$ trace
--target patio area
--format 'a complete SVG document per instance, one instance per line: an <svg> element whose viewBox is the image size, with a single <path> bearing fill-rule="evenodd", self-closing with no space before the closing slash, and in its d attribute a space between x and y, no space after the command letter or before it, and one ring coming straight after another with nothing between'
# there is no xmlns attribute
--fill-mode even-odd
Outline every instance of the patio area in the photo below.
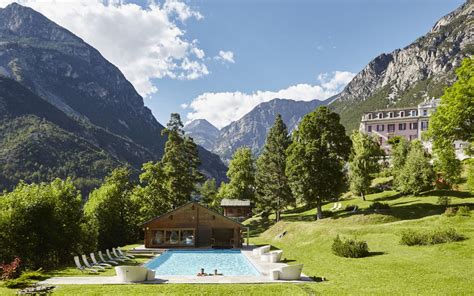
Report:
<svg viewBox="0 0 474 296"><path fill-rule="evenodd" d="M156 280L139 283L136 284L210 284L261 283L275 283L282 282L303 283L314 282L311 278L301 273L301 279L289 281L281 280L272 280L269 274L271 270L280 268L288 265L285 263L278 263L262 262L259 255L254 255L252 251L257 246L248 246L241 249L242 254L246 257L255 268L259 271L260 275L256 276L161 276L156 276ZM41 282L41 284L50 285L87 285L126 284L134 284L121 282L117 276L85 276L81 277L53 277Z"/></svg>

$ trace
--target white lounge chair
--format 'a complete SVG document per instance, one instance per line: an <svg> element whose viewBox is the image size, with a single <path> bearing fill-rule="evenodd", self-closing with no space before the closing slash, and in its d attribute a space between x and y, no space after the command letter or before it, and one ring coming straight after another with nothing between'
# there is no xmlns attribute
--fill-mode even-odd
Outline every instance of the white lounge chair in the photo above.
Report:
<svg viewBox="0 0 474 296"><path fill-rule="evenodd" d="M123 252L118 246L116 249L120 255L133 259L135 258L135 256L126 252Z"/></svg>
<svg viewBox="0 0 474 296"><path fill-rule="evenodd" d="M356 204L351 212L352 213L353 213L357 212L358 208L358 207Z"/></svg>
<svg viewBox="0 0 474 296"><path fill-rule="evenodd" d="M89 263L87 258L85 254L81 255L83 261L85 266L89 268L96 269L99 271L104 271L105 269L105 267L98 265L92 265Z"/></svg>
<svg viewBox="0 0 474 296"><path fill-rule="evenodd" d="M331 211L337 210L336 209L338 205L337 201L336 203L334 203L333 207L330 208Z"/></svg>
<svg viewBox="0 0 474 296"><path fill-rule="evenodd" d="M74 256L74 260L77 268L82 272L86 271L96 273L98 273L98 270L91 268L86 267L81 264L78 256Z"/></svg>
<svg viewBox="0 0 474 296"><path fill-rule="evenodd" d="M98 251L98 254L101 261L99 262L105 263L109 263L115 265L119 265L119 262L112 260L107 260L105 259L103 254L102 251Z"/></svg>
<svg viewBox="0 0 474 296"><path fill-rule="evenodd" d="M126 259L117 257L113 257L110 252L109 249L106 249L106 253L109 259L115 261L124 262L128 261Z"/></svg>
<svg viewBox="0 0 474 296"><path fill-rule="evenodd" d="M96 265L102 266L107 268L112 267L112 265L107 263L102 262L98 262L95 257L95 254L94 253L90 253L90 257L92 261L93 264Z"/></svg>
<svg viewBox="0 0 474 296"><path fill-rule="evenodd" d="M260 258L261 260L261 261L273 263L279 262L281 259L283 251L281 250L274 250L276 251L271 251L267 253L262 254Z"/></svg>
<svg viewBox="0 0 474 296"><path fill-rule="evenodd" d="M118 277L120 282L141 282L155 280L155 272L154 270L150 270L144 267L138 266L117 266L115 268L117 276Z"/></svg>
<svg viewBox="0 0 474 296"><path fill-rule="evenodd" d="M270 245L267 245L253 249L253 254L256 255L260 256L261 255L270 251L271 246Z"/></svg>
<svg viewBox="0 0 474 296"><path fill-rule="evenodd" d="M126 260L126 261L130 261L135 260L129 257L120 255L118 251L114 248L112 248L112 252L116 258L120 258Z"/></svg>
<svg viewBox="0 0 474 296"><path fill-rule="evenodd" d="M336 208L334 209L336 210L338 210L342 209L342 203L339 202Z"/></svg>
<svg viewBox="0 0 474 296"><path fill-rule="evenodd" d="M276 269L271 270L270 273L270 278L273 280L299 280L301 277L302 267L303 269L303 264L299 264L301 265L292 265L286 266Z"/></svg>

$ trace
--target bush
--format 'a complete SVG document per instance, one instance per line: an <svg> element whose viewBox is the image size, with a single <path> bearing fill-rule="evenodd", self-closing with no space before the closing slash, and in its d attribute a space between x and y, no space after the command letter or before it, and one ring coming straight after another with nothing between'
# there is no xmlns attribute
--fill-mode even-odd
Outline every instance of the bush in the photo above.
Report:
<svg viewBox="0 0 474 296"><path fill-rule="evenodd" d="M332 252L336 255L343 257L352 258L356 258L365 257L369 255L369 251L367 243L364 241L359 241L354 239L350 239L342 240L340 239L339 235L333 240Z"/></svg>
<svg viewBox="0 0 474 296"><path fill-rule="evenodd" d="M368 209L373 210L390 210L390 206L387 204L386 203L374 202L368 208Z"/></svg>
<svg viewBox="0 0 474 296"><path fill-rule="evenodd" d="M460 206L457 211L457 215L466 216L470 216L470 208L467 206Z"/></svg>
<svg viewBox="0 0 474 296"><path fill-rule="evenodd" d="M431 245L450 242L459 241L464 239L464 235L458 234L453 228L449 228L444 230L439 229L434 231L428 232L417 231L411 230L406 230L402 232L400 244L410 246L419 245Z"/></svg>
<svg viewBox="0 0 474 296"><path fill-rule="evenodd" d="M33 271L23 272L18 278L14 279L10 279L5 281L4 286L8 288L24 288L29 286L33 284L34 282L46 279L48 277L43 274L42 273L40 268L39 270L35 271Z"/></svg>
<svg viewBox="0 0 474 296"><path fill-rule="evenodd" d="M20 270L21 258L17 257L10 263L0 265L1 276L0 277L1 280L7 280L16 278L19 274Z"/></svg>
<svg viewBox="0 0 474 296"><path fill-rule="evenodd" d="M458 208L454 207L450 207L446 208L446 209L444 213L444 215L450 217L455 216L458 210Z"/></svg>
<svg viewBox="0 0 474 296"><path fill-rule="evenodd" d="M445 206L447 208L450 203L451 205L451 198L447 196L439 196L437 203L440 205Z"/></svg>

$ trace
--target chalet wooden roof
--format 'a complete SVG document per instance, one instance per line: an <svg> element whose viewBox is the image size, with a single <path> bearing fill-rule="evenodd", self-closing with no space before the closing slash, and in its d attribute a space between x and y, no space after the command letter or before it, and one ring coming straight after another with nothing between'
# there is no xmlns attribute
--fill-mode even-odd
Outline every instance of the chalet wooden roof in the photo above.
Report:
<svg viewBox="0 0 474 296"><path fill-rule="evenodd" d="M250 200L246 200L230 199L222 199L221 203L220 205L224 207L234 207L232 206L239 207L250 207L251 205Z"/></svg>
<svg viewBox="0 0 474 296"><path fill-rule="evenodd" d="M165 217L166 216L178 211L186 206L190 204L193 204L211 212L214 214L224 218L242 227L243 227L243 224L235 220L225 216L217 212L202 205L197 202L193 201L191 201L163 214L144 222L140 225L138 226L143 227L150 223L161 219Z"/></svg>

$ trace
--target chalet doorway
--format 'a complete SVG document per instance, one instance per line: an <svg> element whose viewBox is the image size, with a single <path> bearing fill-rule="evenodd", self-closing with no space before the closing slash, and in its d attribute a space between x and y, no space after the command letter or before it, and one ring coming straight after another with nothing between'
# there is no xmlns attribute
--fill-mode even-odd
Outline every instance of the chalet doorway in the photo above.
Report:
<svg viewBox="0 0 474 296"><path fill-rule="evenodd" d="M212 247L215 248L233 248L234 246L234 229L230 228L212 228Z"/></svg>

